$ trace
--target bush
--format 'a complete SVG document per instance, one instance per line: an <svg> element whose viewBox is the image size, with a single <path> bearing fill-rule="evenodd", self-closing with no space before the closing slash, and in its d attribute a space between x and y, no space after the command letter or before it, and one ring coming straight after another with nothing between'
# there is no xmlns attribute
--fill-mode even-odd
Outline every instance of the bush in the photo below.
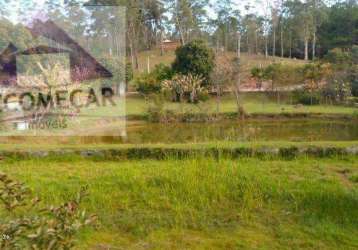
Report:
<svg viewBox="0 0 358 250"><path fill-rule="evenodd" d="M176 73L186 75L190 74L200 76L204 78L204 83L209 85L210 74L214 68L215 59L214 52L208 47L206 43L200 40L195 40L181 47L176 50L176 58L173 64L173 69Z"/></svg>
<svg viewBox="0 0 358 250"><path fill-rule="evenodd" d="M330 63L338 65L344 65L351 64L352 62L352 54L346 51L344 51L340 48L336 48L334 49L329 51L327 55L325 56L325 60L329 62Z"/></svg>
<svg viewBox="0 0 358 250"><path fill-rule="evenodd" d="M352 58L353 64L357 65L358 63L358 45L354 45L352 49Z"/></svg>
<svg viewBox="0 0 358 250"><path fill-rule="evenodd" d="M72 249L75 245L75 237L81 228L93 224L97 218L94 215L88 216L85 212L80 210L80 204L87 193L85 188L81 190L76 198L59 206L51 206L47 208L39 207L40 202L38 198L33 198L29 189L22 184L9 178L6 174L0 173L0 200L5 210L2 215L8 214L8 221L4 217L0 218L0 249L47 249L51 250L58 249ZM19 216L18 209L27 214Z"/></svg>
<svg viewBox="0 0 358 250"><path fill-rule="evenodd" d="M296 104L309 105L318 105L320 102L320 97L319 93L310 93L300 90L302 91L296 91L294 95L294 96L296 103Z"/></svg>
<svg viewBox="0 0 358 250"><path fill-rule="evenodd" d="M148 95L154 93L160 93L161 89L161 84L153 74L149 74L145 73L136 78L135 81L136 88L138 92L144 95Z"/></svg>
<svg viewBox="0 0 358 250"><path fill-rule="evenodd" d="M175 112L171 110L165 108L165 99L163 95L159 94L155 94L155 95L150 96L150 103L147 110L147 117L149 122L155 122L166 123L171 122L176 119L175 118Z"/></svg>
<svg viewBox="0 0 358 250"><path fill-rule="evenodd" d="M350 76L352 84L352 95L356 97L358 97L358 66L356 65L353 67L352 68L350 74Z"/></svg>
<svg viewBox="0 0 358 250"><path fill-rule="evenodd" d="M168 66L163 64L164 63L159 63L161 64L156 65L154 69L151 74L154 75L154 76L157 80L161 82L165 80L169 80L173 78L174 73L171 67Z"/></svg>
<svg viewBox="0 0 358 250"><path fill-rule="evenodd" d="M203 99L207 99L205 97L207 93L206 89L202 85L204 79L197 76L194 76L190 74L188 75L179 75L175 76L172 80L168 80L163 82L163 89L172 92L172 100L176 102L180 102L186 99L190 103L198 103L200 100L199 96Z"/></svg>
<svg viewBox="0 0 358 250"><path fill-rule="evenodd" d="M163 65L165 64L160 64L155 66L154 70L150 73L145 73L135 79L135 83L138 92L144 95L155 94L156 94L160 93L162 89L161 84L164 80L169 80L173 77L173 73L172 69L168 66Z"/></svg>

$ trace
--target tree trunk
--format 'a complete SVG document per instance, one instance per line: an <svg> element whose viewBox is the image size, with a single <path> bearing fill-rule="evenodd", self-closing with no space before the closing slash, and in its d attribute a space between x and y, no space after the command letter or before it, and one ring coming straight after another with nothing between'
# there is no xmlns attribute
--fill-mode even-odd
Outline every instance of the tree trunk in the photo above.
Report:
<svg viewBox="0 0 358 250"><path fill-rule="evenodd" d="M240 103L240 93L241 77L240 72L238 72L236 85L235 88L235 94L236 98L237 110L238 113L241 117L242 107ZM238 65L239 69L238 71L240 71L240 65L239 67Z"/></svg>
<svg viewBox="0 0 358 250"><path fill-rule="evenodd" d="M175 18L178 28L181 41L181 44L184 45L185 45L185 40L183 28L181 25L178 15L179 15L179 1L177 0L176 3L176 9Z"/></svg>
<svg viewBox="0 0 358 250"><path fill-rule="evenodd" d="M290 33L290 44L289 53L289 57L292 58L292 30Z"/></svg>
<svg viewBox="0 0 358 250"><path fill-rule="evenodd" d="M266 35L265 42L265 57L267 60L268 56L268 39Z"/></svg>
<svg viewBox="0 0 358 250"><path fill-rule="evenodd" d="M221 97L221 93L220 84L217 83L216 85L217 91L217 111L216 109L217 115L218 115L220 111Z"/></svg>
<svg viewBox="0 0 358 250"><path fill-rule="evenodd" d="M304 60L308 61L309 60L308 49L309 41L308 37L305 37L305 56Z"/></svg>
<svg viewBox="0 0 358 250"><path fill-rule="evenodd" d="M314 30L313 34L312 49L312 60L314 60L316 56L316 33Z"/></svg>
<svg viewBox="0 0 358 250"><path fill-rule="evenodd" d="M238 59L237 68L237 76L236 83L233 84L235 96L236 98L236 102L238 115L242 118L244 117L244 112L243 108L240 103L240 94L241 76L240 68L241 63L240 59Z"/></svg>
<svg viewBox="0 0 358 250"><path fill-rule="evenodd" d="M238 43L237 50L237 56L239 60L241 57L241 35L239 31L238 36L238 41L237 39Z"/></svg>
<svg viewBox="0 0 358 250"><path fill-rule="evenodd" d="M283 59L284 55L284 49L283 34L283 26L281 23L280 41L281 47L281 56Z"/></svg>
<svg viewBox="0 0 358 250"><path fill-rule="evenodd" d="M147 60L147 73L150 74L150 67L151 69L150 64L150 58L148 55Z"/></svg>
<svg viewBox="0 0 358 250"><path fill-rule="evenodd" d="M133 43L134 42L130 41L130 54L132 67L134 68L135 66L134 52Z"/></svg>
<svg viewBox="0 0 358 250"><path fill-rule="evenodd" d="M164 41L163 36L163 29L161 29L160 40L160 42L161 56L165 55L164 54L164 48L163 39Z"/></svg>
<svg viewBox="0 0 358 250"><path fill-rule="evenodd" d="M251 47L249 43L250 41L249 40L249 36L250 35L246 34L246 41L248 52L248 54L251 54Z"/></svg>
<svg viewBox="0 0 358 250"><path fill-rule="evenodd" d="M273 27L273 54L272 52L273 56L276 56L276 29L277 28Z"/></svg>
<svg viewBox="0 0 358 250"><path fill-rule="evenodd" d="M257 29L255 32L255 54L258 54L258 40Z"/></svg>

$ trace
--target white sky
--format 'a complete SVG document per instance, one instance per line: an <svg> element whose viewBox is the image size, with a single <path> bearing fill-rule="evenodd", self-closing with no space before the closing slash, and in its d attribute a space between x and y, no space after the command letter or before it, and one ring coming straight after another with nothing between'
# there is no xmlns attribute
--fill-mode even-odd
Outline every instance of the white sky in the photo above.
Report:
<svg viewBox="0 0 358 250"><path fill-rule="evenodd" d="M234 0L232 1L236 3L236 5L235 9L239 9L241 12L241 14L254 13L261 15L265 14L265 5L268 3L272 3L275 1L273 0ZM32 1L36 2L37 9L41 10L45 2L45 0L21 0L24 1ZM10 20L17 22L19 19L18 11L14 11L10 13ZM15 10L19 8L20 6L20 1L13 1L11 4L11 9ZM215 14L213 10L208 9L208 14L214 16ZM250 10L248 11L244 8L247 6L251 6ZM214 0L210 1L214 2Z"/></svg>

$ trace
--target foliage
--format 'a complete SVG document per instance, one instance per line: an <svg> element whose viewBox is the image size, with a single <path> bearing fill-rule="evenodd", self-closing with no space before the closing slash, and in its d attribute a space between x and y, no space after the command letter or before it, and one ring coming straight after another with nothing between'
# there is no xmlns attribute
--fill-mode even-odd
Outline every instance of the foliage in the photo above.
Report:
<svg viewBox="0 0 358 250"><path fill-rule="evenodd" d="M348 51L344 50L341 48L335 48L331 50L330 50L325 57L325 60L333 64L344 65L351 64L352 62L352 54Z"/></svg>
<svg viewBox="0 0 358 250"><path fill-rule="evenodd" d="M297 104L308 105L318 105L320 102L320 94L319 92L309 93L306 91L304 90L294 91L294 97Z"/></svg>
<svg viewBox="0 0 358 250"><path fill-rule="evenodd" d="M358 97L358 65L357 65L352 68L351 76L352 86L352 95L356 97Z"/></svg>
<svg viewBox="0 0 358 250"><path fill-rule="evenodd" d="M235 63L230 60L230 58L226 56L221 56L223 57L218 57L216 61L215 66L210 76L210 82L217 88L221 89L221 90L225 88L225 86L230 86L235 83L236 83L237 77L237 68L235 68Z"/></svg>
<svg viewBox="0 0 358 250"><path fill-rule="evenodd" d="M353 46L351 53L352 55L352 65L350 69L349 76L350 74L350 80L352 84L352 95L356 97L358 97L358 46Z"/></svg>
<svg viewBox="0 0 358 250"><path fill-rule="evenodd" d="M167 66L163 64L160 64L155 66L154 70L150 73L145 73L136 78L134 82L137 88L137 91L144 95L155 94L157 94L161 92L162 88L161 83L165 80L171 79L173 77L173 73L170 67Z"/></svg>
<svg viewBox="0 0 358 250"><path fill-rule="evenodd" d="M173 78L174 73L171 67L168 66L162 63L156 65L154 69L151 74L153 74L159 82L161 82L165 80L169 80Z"/></svg>
<svg viewBox="0 0 358 250"><path fill-rule="evenodd" d="M328 17L322 25L319 30L319 36L321 45L324 51L328 51L335 48L342 48L347 49L351 48L355 44L357 44L358 30L358 26L356 25L358 21L358 6L356 1L346 1L342 3L337 3L328 9Z"/></svg>
<svg viewBox="0 0 358 250"><path fill-rule="evenodd" d="M130 81L132 81L134 77L133 68L131 63L127 63L126 66L126 81L127 85Z"/></svg>
<svg viewBox="0 0 358 250"><path fill-rule="evenodd" d="M161 85L160 80L159 82L155 76L156 75L144 73L136 78L134 81L136 88L138 92L144 95L148 95L154 93L159 93L161 90Z"/></svg>
<svg viewBox="0 0 358 250"><path fill-rule="evenodd" d="M174 120L175 120L175 112L170 110L165 107L165 96L161 94L150 95L150 103L146 112L148 117L147 117L149 122L153 122L168 123Z"/></svg>
<svg viewBox="0 0 358 250"><path fill-rule="evenodd" d="M189 75L189 74L203 77L204 79L203 83L208 84L210 79L210 74L214 67L214 60L215 56L211 48L209 48L207 44L201 40L195 40L181 47L176 50L176 58L172 66L174 71L179 74L185 75Z"/></svg>
<svg viewBox="0 0 358 250"><path fill-rule="evenodd" d="M331 80L333 80L336 82L332 84L336 86L336 87L329 86L329 88L334 89L339 89L343 90L349 85L351 88L351 94L354 96L358 96L358 68L357 64L358 60L358 46L353 46L351 50L343 50L339 48L336 48L330 51L325 58L325 60L329 61L333 66L334 71ZM349 96L347 91L339 92L345 92L344 97L338 99L344 99ZM340 83L346 85L339 87ZM342 97L342 94L338 95Z"/></svg>
<svg viewBox="0 0 358 250"><path fill-rule="evenodd" d="M182 102L185 98L190 103L195 103L199 102L199 96L205 96L206 90L204 87L202 87L204 79L198 76L189 74L187 75L177 75L171 80L167 80L163 82L163 89L172 92L172 100L175 102Z"/></svg>
<svg viewBox="0 0 358 250"><path fill-rule="evenodd" d="M351 84L344 73L335 73L331 79L329 81L326 88L330 89L334 96L333 96L337 102L341 102L341 103L346 101L348 97L352 96L352 88Z"/></svg>
<svg viewBox="0 0 358 250"><path fill-rule="evenodd" d="M39 207L40 200L36 198L32 199L30 190L23 184L10 178L5 173L0 173L0 201L4 206L9 216L9 220L0 219L0 249L56 249L72 249L75 245L75 237L79 230L89 225L93 225L96 219L95 215L87 215L85 211L80 210L80 204L87 194L87 190L84 188L79 192L76 198L59 206L51 206L47 208ZM19 216L17 213L19 209L28 214Z"/></svg>
<svg viewBox="0 0 358 250"><path fill-rule="evenodd" d="M295 66L284 64L279 63L275 63L270 65L265 68L259 67L253 67L251 70L251 75L255 78L260 81L268 80L272 81L272 90L279 86L283 87L284 86L293 86L301 84L304 81L302 73L303 69L301 66Z"/></svg>
<svg viewBox="0 0 358 250"><path fill-rule="evenodd" d="M314 92L320 90L321 87L320 84L324 79L329 77L331 74L331 69L330 65L326 64L316 63L309 63L311 64L306 64L303 68L303 73L305 84L305 89L310 92Z"/></svg>

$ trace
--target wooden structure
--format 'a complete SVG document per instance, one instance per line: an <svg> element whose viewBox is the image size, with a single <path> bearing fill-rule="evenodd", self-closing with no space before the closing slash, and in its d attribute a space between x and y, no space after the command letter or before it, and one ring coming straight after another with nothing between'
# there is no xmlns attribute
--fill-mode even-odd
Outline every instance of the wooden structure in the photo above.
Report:
<svg viewBox="0 0 358 250"><path fill-rule="evenodd" d="M162 47L163 51L173 51L177 49L177 48L181 46L180 42L168 40L164 40L161 44L161 49Z"/></svg>

